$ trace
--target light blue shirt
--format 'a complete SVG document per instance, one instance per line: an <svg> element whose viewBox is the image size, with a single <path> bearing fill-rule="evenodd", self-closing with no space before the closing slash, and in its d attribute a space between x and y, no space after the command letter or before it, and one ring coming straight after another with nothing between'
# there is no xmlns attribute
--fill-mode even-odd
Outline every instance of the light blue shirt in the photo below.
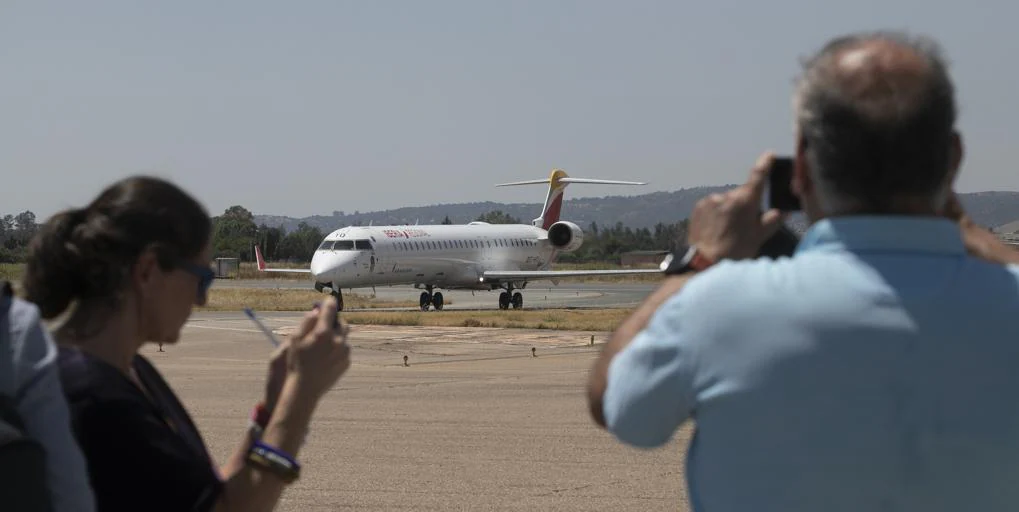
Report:
<svg viewBox="0 0 1019 512"><path fill-rule="evenodd" d="M26 433L41 442L47 453L47 472L55 512L90 512L95 510L94 496L90 487L85 459L73 436L67 403L60 382L57 364L58 348L40 323L39 309L33 304L16 298L11 303L6 318L0 318L0 328L5 330L0 337L0 391L16 398L18 410L25 424Z"/></svg>
<svg viewBox="0 0 1019 512"><path fill-rule="evenodd" d="M694 511L990 511L1019 509L1019 267L991 264L967 255L956 223L943 219L861 216L822 220L808 229L792 258L723 262L690 280L684 288L660 307L647 326L610 364L603 410L609 430L621 441L639 447L661 446L690 418L697 428L687 455L687 482Z"/></svg>

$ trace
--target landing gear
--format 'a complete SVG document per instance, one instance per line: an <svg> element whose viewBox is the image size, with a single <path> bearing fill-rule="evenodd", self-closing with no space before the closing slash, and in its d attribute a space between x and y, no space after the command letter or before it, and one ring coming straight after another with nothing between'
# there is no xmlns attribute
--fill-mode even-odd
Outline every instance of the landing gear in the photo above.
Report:
<svg viewBox="0 0 1019 512"><path fill-rule="evenodd" d="M508 284L507 290L500 293L499 298L499 308L504 310L508 309L512 305L513 309L521 309L523 305L523 298L521 292L513 292L512 286Z"/></svg>
<svg viewBox="0 0 1019 512"><path fill-rule="evenodd" d="M314 285L314 289L319 292L323 292L327 288L329 289L329 293L336 299L338 308L338 312L343 310L343 300L342 293L340 289L334 289L332 283L325 283L315 282Z"/></svg>
<svg viewBox="0 0 1019 512"><path fill-rule="evenodd" d="M419 300L420 310L427 311L431 305L437 310L443 310L444 301L442 293L438 292L432 293L433 287L434 286L428 285L426 287L427 291L421 293Z"/></svg>
<svg viewBox="0 0 1019 512"><path fill-rule="evenodd" d="M344 306L342 294L341 290L335 290L330 293L337 301L337 311L342 311Z"/></svg>

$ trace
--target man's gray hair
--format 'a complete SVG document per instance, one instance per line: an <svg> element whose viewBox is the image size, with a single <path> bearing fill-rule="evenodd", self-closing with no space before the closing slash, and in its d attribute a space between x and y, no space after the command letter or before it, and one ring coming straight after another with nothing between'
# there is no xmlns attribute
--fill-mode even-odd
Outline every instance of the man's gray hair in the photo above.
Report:
<svg viewBox="0 0 1019 512"><path fill-rule="evenodd" d="M935 208L940 206L949 190L945 187L951 159L951 139L957 114L953 86L938 44L927 37L882 31L849 35L832 40L815 55L804 61L794 100L797 130L806 146L805 152L824 210L849 209L871 213L888 212L898 199L929 200ZM925 63L921 73L873 73L866 77L848 75L839 58L846 51L880 40L914 52Z"/></svg>

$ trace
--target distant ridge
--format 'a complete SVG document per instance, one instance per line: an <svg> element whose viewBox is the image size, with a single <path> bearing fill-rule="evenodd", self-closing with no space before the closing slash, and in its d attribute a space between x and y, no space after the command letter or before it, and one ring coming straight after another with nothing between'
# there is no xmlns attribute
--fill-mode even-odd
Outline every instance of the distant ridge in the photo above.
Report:
<svg viewBox="0 0 1019 512"><path fill-rule="evenodd" d="M632 228L653 228L657 223L671 224L688 217L698 200L712 193L728 190L735 185L684 188L671 192L660 192L628 196L617 195L592 198L575 198L565 200L563 208L563 219L575 222L586 230L592 222L602 226L614 226L617 222ZM254 223L275 227L283 226L288 232L296 229L299 223L303 222L327 232L349 225L428 224L440 224L448 216L453 223L460 224L467 223L486 213L497 209L527 224L540 213L541 203L500 203L489 201L400 208L380 211L347 213L337 211L330 215L318 215L301 218L273 215L254 215ZM959 194L964 206L977 223L989 227L997 227L1019 219L1019 192L988 191ZM802 229L804 222L797 216L789 222L793 227Z"/></svg>

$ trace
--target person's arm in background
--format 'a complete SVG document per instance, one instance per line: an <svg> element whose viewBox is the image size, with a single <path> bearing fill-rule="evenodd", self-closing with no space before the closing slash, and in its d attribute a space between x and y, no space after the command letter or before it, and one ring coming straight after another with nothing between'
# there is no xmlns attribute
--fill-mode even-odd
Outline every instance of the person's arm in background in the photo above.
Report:
<svg viewBox="0 0 1019 512"><path fill-rule="evenodd" d="M17 392L15 397L28 434L42 443L47 451L47 472L55 512L70 511L90 512L95 510L94 496L89 481L86 463L82 452L73 435L68 406L62 390L58 369L56 365L58 350L54 341L42 326L38 308L32 304L15 298L8 313L15 367Z"/></svg>

